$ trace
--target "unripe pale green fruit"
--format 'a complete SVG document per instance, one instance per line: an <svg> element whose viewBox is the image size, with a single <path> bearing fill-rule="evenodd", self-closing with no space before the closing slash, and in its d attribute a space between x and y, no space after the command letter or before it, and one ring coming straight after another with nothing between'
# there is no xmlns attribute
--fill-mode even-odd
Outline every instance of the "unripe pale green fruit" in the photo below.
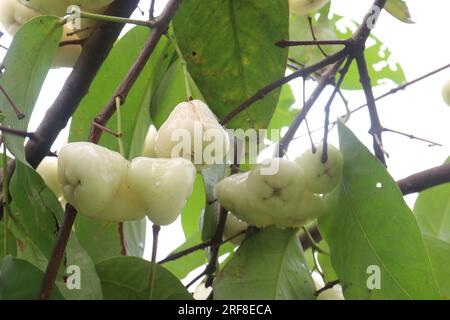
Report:
<svg viewBox="0 0 450 320"><path fill-rule="evenodd" d="M257 212L249 199L249 190L247 183L249 172L232 175L222 180L216 186L216 192L218 200L224 207L235 214L240 219L251 225L259 227L266 227L272 225L273 221L272 217L264 212Z"/></svg>
<svg viewBox="0 0 450 320"><path fill-rule="evenodd" d="M442 96L445 103L449 106L450 106L450 80L443 85L442 92Z"/></svg>
<svg viewBox="0 0 450 320"><path fill-rule="evenodd" d="M266 160L254 170L250 172L247 183L249 190L249 199L258 212L263 212L268 215L273 215L277 211L277 215L273 217L274 223L277 224L277 216L283 214L289 214L295 212L298 205L298 201L305 189L305 182L303 170L293 162L285 159L276 158L274 159ZM269 171L269 166L274 169Z"/></svg>
<svg viewBox="0 0 450 320"><path fill-rule="evenodd" d="M306 188L311 192L321 194L328 193L334 190L340 182L343 174L343 161L341 153L337 148L330 144L327 145L327 161L323 164L322 159L323 145L318 146L314 154L311 149L307 151L302 155L296 159L297 164L304 170L306 181Z"/></svg>
<svg viewBox="0 0 450 320"><path fill-rule="evenodd" d="M120 154L94 144L85 142L77 142L65 145L61 150L58 159L58 179L62 186L65 199L81 213L87 216L95 218L104 209L110 204L127 175L128 161L123 158Z"/></svg>
<svg viewBox="0 0 450 320"><path fill-rule="evenodd" d="M187 102L183 102L177 105L171 113L166 121L160 128L157 135L155 148L158 157L165 158L173 158L180 157L188 159L192 161L198 170L200 170L215 163L222 163L229 149L230 145L229 137L227 133L217 120L215 116L206 104L199 100L194 100Z"/></svg>
<svg viewBox="0 0 450 320"><path fill-rule="evenodd" d="M151 125L148 130L144 143L141 154L144 157L154 158L157 157L155 149L156 143L157 130L156 129L153 125Z"/></svg>
<svg viewBox="0 0 450 320"><path fill-rule="evenodd" d="M146 212L144 206L142 202L133 191L132 193L128 184L128 180L126 177L122 182L117 192L106 207L102 210L96 214L96 219L119 222L121 221L136 220L146 217Z"/></svg>
<svg viewBox="0 0 450 320"><path fill-rule="evenodd" d="M196 176L196 172L195 168L190 161L181 158L167 159L155 159L140 157L131 161L128 173L128 184L131 192L135 194L141 201L150 220L154 223L161 226L168 225L175 221L180 214L189 196L191 195Z"/></svg>
<svg viewBox="0 0 450 320"><path fill-rule="evenodd" d="M237 235L238 234L245 231L248 227L247 223L237 218L233 213L229 212L228 213L224 230L223 235L223 239L225 240ZM232 243L236 245L240 245L244 239L245 238L245 234L243 234L237 237L236 237L230 241Z"/></svg>
<svg viewBox="0 0 450 320"><path fill-rule="evenodd" d="M46 157L40 163L36 170L42 178L48 187L56 196L58 198L62 197L62 187L58 180L58 158L54 157Z"/></svg>
<svg viewBox="0 0 450 320"><path fill-rule="evenodd" d="M323 213L321 199L314 196L304 196L305 182L303 170L293 162L283 159L271 159L265 161L254 170L246 173L237 174L226 178L217 184L216 191L219 202L239 219L258 227L266 227L273 225L282 228L295 228ZM269 167L278 169L268 171ZM304 199L305 203L301 204Z"/></svg>
<svg viewBox="0 0 450 320"><path fill-rule="evenodd" d="M296 14L301 15L307 15L320 9L326 4L330 1L328 0L289 0L289 6L291 11Z"/></svg>
<svg viewBox="0 0 450 320"><path fill-rule="evenodd" d="M323 199L319 196L311 193L307 191L305 191L298 205L297 210L285 212L281 211L279 216L276 221L277 223L276 225L281 228L288 228L294 226L299 226L304 225L313 220L321 216L325 213L325 204Z"/></svg>

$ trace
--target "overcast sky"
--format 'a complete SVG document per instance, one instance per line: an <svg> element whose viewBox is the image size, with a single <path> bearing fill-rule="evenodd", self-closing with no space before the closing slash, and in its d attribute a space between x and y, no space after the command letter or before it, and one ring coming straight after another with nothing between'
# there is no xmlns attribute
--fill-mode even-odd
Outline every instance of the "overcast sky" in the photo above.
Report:
<svg viewBox="0 0 450 320"><path fill-rule="evenodd" d="M450 69L415 85L406 90L379 102L378 107L382 123L385 127L413 134L420 137L442 143L443 147L430 147L424 143L393 134L385 134L384 139L385 148L389 153L388 165L390 173L397 179L440 164L450 155L449 141L450 133L450 107L446 106L441 97L441 88L444 82L450 79ZM374 33L392 52L394 59L400 62L408 80L413 79L437 68L450 63L450 46L448 32L450 28L450 2L446 0L407 0L415 25L403 24L384 12L379 21ZM50 72L32 118L29 130L34 130L58 93L70 70L66 69L58 69ZM336 13L360 22L372 2L371 0L333 0L332 11ZM163 257L183 241L180 223L178 222L162 230L158 257ZM367 133L369 126L368 114L365 110L352 116L349 126L367 146L371 147L371 138ZM321 109L326 100L318 100L317 108L308 119L312 127L321 126L324 113ZM364 99L362 92L344 92L352 107L360 106ZM300 139L295 141L289 155L294 156L310 146L307 139ZM383 93L394 86L386 85L375 88L376 95ZM301 84L295 81L292 85L297 96L301 98ZM66 133L64 131L55 145L55 149L65 141ZM157 13L161 10L167 0L157 0ZM142 1L142 9L147 10L149 1ZM6 36L1 43L7 46L9 40ZM308 92L312 90L314 83L308 83ZM413 204L414 196L407 198L409 204ZM337 143L335 132L330 139ZM320 142L320 136L316 136L316 141ZM0 59L5 53L1 50ZM304 133L304 127L299 134ZM147 248L151 247L149 240ZM139 17L137 11L134 16ZM341 108L338 103L336 109Z"/></svg>

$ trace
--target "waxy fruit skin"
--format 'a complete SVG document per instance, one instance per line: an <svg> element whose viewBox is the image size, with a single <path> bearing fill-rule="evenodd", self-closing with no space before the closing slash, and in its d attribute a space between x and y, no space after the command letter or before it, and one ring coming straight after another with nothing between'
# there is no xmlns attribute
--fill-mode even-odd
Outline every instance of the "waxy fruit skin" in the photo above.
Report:
<svg viewBox="0 0 450 320"><path fill-rule="evenodd" d="M173 158L180 157L191 160L199 171L215 163L222 163L230 147L230 140L227 132L219 123L216 117L205 103L199 100L193 100L188 102L183 102L177 105L163 124L158 131L155 150L158 157L165 158Z"/></svg>
<svg viewBox="0 0 450 320"><path fill-rule="evenodd" d="M237 174L226 178L217 184L216 189L218 199L221 204L238 218L251 225L263 228L272 225L282 228L295 228L301 225L306 221L321 213L317 208L322 207L315 202L310 206L301 204L304 197L305 189L305 182L303 170L293 162L285 159L276 158L265 161L254 170L244 173ZM265 174L265 169L269 167L279 168L273 174Z"/></svg>
<svg viewBox="0 0 450 320"><path fill-rule="evenodd" d="M191 195L196 176L196 169L190 161L181 158L167 159L155 159L140 157L132 160L128 171L128 184L131 192L135 194L141 201L147 215L152 222L161 226L169 225L177 219L181 212L189 196Z"/></svg>
<svg viewBox="0 0 450 320"><path fill-rule="evenodd" d="M341 152L337 148L330 144L327 144L327 151L328 159L324 164L322 161L323 145L318 145L314 154L311 149L306 152L295 160L298 165L305 171L306 187L309 192L321 194L328 193L334 190L340 182L343 174L343 160Z"/></svg>
<svg viewBox="0 0 450 320"><path fill-rule="evenodd" d="M155 148L156 144L156 140L157 132L156 128L152 125L151 125L148 130L144 143L141 154L144 157L155 158L157 157Z"/></svg>
<svg viewBox="0 0 450 320"><path fill-rule="evenodd" d="M289 7L292 12L299 15L307 15L320 9L326 4L330 1L328 0L289 0Z"/></svg>
<svg viewBox="0 0 450 320"><path fill-rule="evenodd" d="M443 85L442 92L442 96L445 103L449 106L450 106L450 80Z"/></svg>
<svg viewBox="0 0 450 320"><path fill-rule="evenodd" d="M77 142L65 145L60 151L58 159L58 177L63 189L63 194L68 203L72 204L81 214L91 217L96 218L99 213L108 206L113 198L117 193L123 181L127 178L128 161L118 153L97 145L86 142Z"/></svg>
<svg viewBox="0 0 450 320"><path fill-rule="evenodd" d="M325 204L323 199L318 195L305 191L298 205L297 211L289 211L285 212L281 211L277 219L277 226L281 228L288 228L294 226L298 226L305 225L311 221L321 216L325 213Z"/></svg>
<svg viewBox="0 0 450 320"><path fill-rule="evenodd" d="M246 231L249 225L245 222L237 218L232 212L228 212L224 230L223 235L223 239L226 240L242 232ZM229 241L232 243L236 245L240 245L244 239L245 237L245 233L243 233L243 234Z"/></svg>
<svg viewBox="0 0 450 320"><path fill-rule="evenodd" d="M38 166L36 170L51 191L55 194L58 199L62 197L62 187L58 180L58 158L54 157L45 157Z"/></svg>

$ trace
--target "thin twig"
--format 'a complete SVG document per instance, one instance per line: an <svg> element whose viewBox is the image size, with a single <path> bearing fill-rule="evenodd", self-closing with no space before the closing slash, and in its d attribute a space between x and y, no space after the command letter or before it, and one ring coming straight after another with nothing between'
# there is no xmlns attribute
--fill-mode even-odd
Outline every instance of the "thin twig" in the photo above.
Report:
<svg viewBox="0 0 450 320"><path fill-rule="evenodd" d="M20 120L25 118L25 114L21 112L11 97L1 84L0 86L0 90L3 94L16 114L18 119Z"/></svg>
<svg viewBox="0 0 450 320"><path fill-rule="evenodd" d="M323 292L332 288L341 282L338 280L334 280L336 281L332 281L325 284L325 286L320 289L316 291L314 295L317 296Z"/></svg>
<svg viewBox="0 0 450 320"><path fill-rule="evenodd" d="M383 132L388 132L393 133L404 136L411 139L421 141L429 144L430 147L435 146L442 146L442 144L418 137L414 135L391 129L385 128L383 128Z"/></svg>
<svg viewBox="0 0 450 320"><path fill-rule="evenodd" d="M349 40L309 40L295 41L285 40L281 40L277 42L276 43L277 46L283 48L295 46L308 46L327 45L345 45L345 46L349 44Z"/></svg>

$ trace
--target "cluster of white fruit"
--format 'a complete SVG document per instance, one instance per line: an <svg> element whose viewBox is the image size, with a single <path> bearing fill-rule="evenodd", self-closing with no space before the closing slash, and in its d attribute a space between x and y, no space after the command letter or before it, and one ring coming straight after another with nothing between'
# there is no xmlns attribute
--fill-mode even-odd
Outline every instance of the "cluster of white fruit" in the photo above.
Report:
<svg viewBox="0 0 450 320"><path fill-rule="evenodd" d="M58 196L63 196L65 200L76 208L79 213L99 220L116 221L122 221L140 219L147 215L151 221L159 225L168 225L175 221L184 206L187 199L191 194L196 174L195 168L190 161L181 158L167 159L155 159L144 157L135 158L131 162L125 159L118 153L88 142L75 142L62 147L57 160L53 158L45 158L37 170L51 190Z"/></svg>
<svg viewBox="0 0 450 320"><path fill-rule="evenodd" d="M216 189L219 202L243 223L233 222L234 218L230 219L236 228L236 234L244 228L244 223L262 228L274 225L281 228L296 228L322 215L325 209L323 200L321 195L332 191L339 183L342 177L343 165L342 157L338 149L329 144L327 161L322 162L322 146L316 148L315 152L307 151L294 162L284 159L276 158L265 161L254 170L230 176L217 184ZM264 174L265 166L277 167L275 174Z"/></svg>
<svg viewBox="0 0 450 320"><path fill-rule="evenodd" d="M298 15L308 15L320 9L331 0L289 0L289 5L291 12L292 12Z"/></svg>
<svg viewBox="0 0 450 320"><path fill-rule="evenodd" d="M129 161L124 158L118 153L97 145L85 142L70 143L61 149L58 159L46 158L39 167L38 171L53 192L75 207L79 212L93 218L111 221L133 220L148 216L151 221L159 225L167 225L176 220L192 191L197 171L212 164L207 161L193 162L196 154L201 154L210 147L206 142L213 140L214 154L223 158L228 150L230 144L228 134L205 103L198 100L178 104L158 132L150 126L142 152L143 156ZM217 184L216 189L219 202L230 211L225 228L225 238L231 237L244 230L250 225L260 227L274 225L281 228L297 227L323 214L324 204L321 195L330 192L339 184L343 171L341 153L334 147L328 144L327 161L322 162L322 147L306 152L294 162L278 158L267 160L251 171L230 176ZM181 143L184 148L179 149L176 140L180 138L189 140L189 144ZM273 172L267 173L267 166L271 166ZM238 243L242 240L241 236L233 242ZM215 131L214 135L207 135L210 130ZM179 130L185 133L180 135Z"/></svg>
<svg viewBox="0 0 450 320"><path fill-rule="evenodd" d="M28 21L36 16L47 15L65 16L69 7L73 5L79 6L83 10L96 13L103 13L107 6L114 0L0 0L0 22L11 36L14 36L20 27ZM60 46L53 62L53 67L70 67L74 65L80 54L82 49L81 45L75 44ZM78 40L87 38L95 28L96 22L91 20L84 19L80 19L80 30L76 32L72 32L66 25L64 31L61 41Z"/></svg>

